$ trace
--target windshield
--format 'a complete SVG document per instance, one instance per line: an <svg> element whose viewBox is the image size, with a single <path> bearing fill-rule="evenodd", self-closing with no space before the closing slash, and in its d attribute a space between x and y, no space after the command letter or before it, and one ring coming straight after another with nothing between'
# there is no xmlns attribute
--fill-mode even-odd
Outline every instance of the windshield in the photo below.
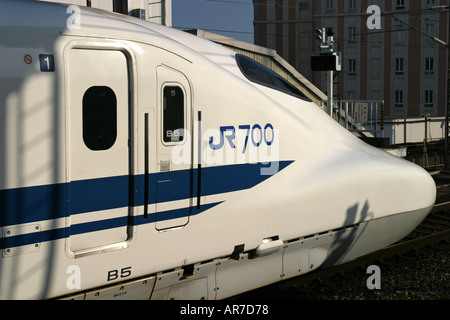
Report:
<svg viewBox="0 0 450 320"><path fill-rule="evenodd" d="M295 96L301 98L305 100L312 101L308 98L298 89L282 77L273 71L263 65L248 57L240 54L236 54L237 63L242 73L251 81Z"/></svg>

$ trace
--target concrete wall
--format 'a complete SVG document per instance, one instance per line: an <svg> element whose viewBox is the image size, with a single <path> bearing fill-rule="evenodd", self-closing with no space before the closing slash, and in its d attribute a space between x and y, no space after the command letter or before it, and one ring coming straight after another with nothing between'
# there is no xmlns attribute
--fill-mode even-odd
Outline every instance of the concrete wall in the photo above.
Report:
<svg viewBox="0 0 450 320"><path fill-rule="evenodd" d="M445 138L445 117L435 117L429 119L427 125L427 134L425 134L425 123L424 118L416 118L400 119L386 120L385 126L384 137L390 138L392 144L415 143L423 142L426 137L428 141L440 140Z"/></svg>

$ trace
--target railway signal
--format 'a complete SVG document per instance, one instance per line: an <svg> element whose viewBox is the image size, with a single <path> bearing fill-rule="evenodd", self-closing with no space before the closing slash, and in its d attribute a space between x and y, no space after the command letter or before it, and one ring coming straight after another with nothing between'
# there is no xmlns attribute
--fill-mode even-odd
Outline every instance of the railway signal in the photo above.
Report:
<svg viewBox="0 0 450 320"><path fill-rule="evenodd" d="M333 73L341 70L341 52L334 52L334 33L331 27L327 28L329 29L324 28L316 29L316 39L321 40L320 49L326 51L322 52L317 52L312 54L311 61L311 67L313 71L327 71L327 83L328 107L330 116L332 116L333 110Z"/></svg>

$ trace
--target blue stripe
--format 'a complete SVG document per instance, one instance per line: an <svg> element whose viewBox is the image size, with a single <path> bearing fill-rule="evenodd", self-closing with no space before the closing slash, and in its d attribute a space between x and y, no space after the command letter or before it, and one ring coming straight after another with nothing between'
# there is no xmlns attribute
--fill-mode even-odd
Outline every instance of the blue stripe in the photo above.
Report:
<svg viewBox="0 0 450 320"><path fill-rule="evenodd" d="M143 215L129 219L128 217L122 217L91 222L74 225L69 227L20 235L4 238L0 238L0 250L21 246L56 240L68 237L71 235L76 235L99 231L121 227L142 225L156 222L174 219L185 216L186 208L182 208L158 213L158 219L156 220L156 214L151 214L145 219ZM199 209L196 207L190 207L191 216L197 215L222 203L223 202L210 203L212 204L201 205Z"/></svg>
<svg viewBox="0 0 450 320"><path fill-rule="evenodd" d="M79 181L68 183L3 190L0 190L0 227L61 218L71 215L132 206L140 206L144 204L144 175L112 177ZM124 217L74 225L70 227L0 239L0 249L65 238L73 234L80 234L130 225L136 225L158 221L169 220L198 214L215 206L220 203L209 205L202 205L199 210L195 207L178 209L149 215L146 220L142 217ZM260 170L266 166L258 163L226 166L208 167L202 169L202 195L212 195L249 189L271 177L262 175ZM198 169L149 174L149 182L151 187L149 193L149 204L186 199L197 196L197 179ZM268 164L278 166L278 172L290 165L293 161L286 161ZM134 186L134 193L130 202L129 185Z"/></svg>
<svg viewBox="0 0 450 320"><path fill-rule="evenodd" d="M77 214L125 207L129 207L129 176L120 176L116 177L113 177L79 181L74 181L69 184L70 192L69 210L70 214Z"/></svg>
<svg viewBox="0 0 450 320"><path fill-rule="evenodd" d="M3 190L0 190L0 227L19 224L62 218L75 214L133 206L140 206L144 204L144 175L124 176L78 181L68 183ZM202 169L202 195L211 195L243 190L251 188L271 177L261 175L262 164L244 164L227 166L207 167ZM149 196L149 204L186 199L197 196L197 179L198 169L149 174L150 187ZM278 166L279 172L290 165L292 161L273 163ZM129 184L134 185L135 194L130 202ZM193 184L191 189L190 182L191 173Z"/></svg>
<svg viewBox="0 0 450 320"><path fill-rule="evenodd" d="M55 219L65 217L66 210L67 188L67 184L55 184L51 185L30 187L16 189L0 190L0 227L11 225L27 223L45 220Z"/></svg>

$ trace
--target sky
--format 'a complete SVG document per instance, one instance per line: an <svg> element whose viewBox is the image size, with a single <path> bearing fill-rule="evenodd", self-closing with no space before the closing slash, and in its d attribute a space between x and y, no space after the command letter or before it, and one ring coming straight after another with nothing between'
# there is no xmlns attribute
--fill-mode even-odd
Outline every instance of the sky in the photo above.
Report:
<svg viewBox="0 0 450 320"><path fill-rule="evenodd" d="M254 17L252 0L172 0L172 25L174 28L187 29L201 29L210 32L219 34L250 43L254 43L253 34L253 17Z"/></svg>

